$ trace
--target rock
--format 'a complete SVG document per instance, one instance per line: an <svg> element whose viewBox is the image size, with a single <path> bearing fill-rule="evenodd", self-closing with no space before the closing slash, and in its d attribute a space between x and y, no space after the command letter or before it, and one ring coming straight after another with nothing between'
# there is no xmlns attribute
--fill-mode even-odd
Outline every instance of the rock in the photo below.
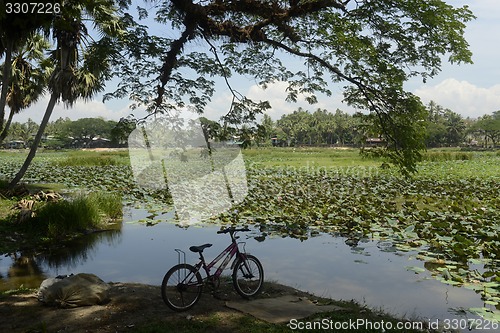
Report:
<svg viewBox="0 0 500 333"><path fill-rule="evenodd" d="M50 278L43 281L38 292L38 300L50 306L57 306L66 308L71 307L87 306L99 304L103 304L109 301L109 292L110 286L94 274L82 273L65 277Z"/></svg>

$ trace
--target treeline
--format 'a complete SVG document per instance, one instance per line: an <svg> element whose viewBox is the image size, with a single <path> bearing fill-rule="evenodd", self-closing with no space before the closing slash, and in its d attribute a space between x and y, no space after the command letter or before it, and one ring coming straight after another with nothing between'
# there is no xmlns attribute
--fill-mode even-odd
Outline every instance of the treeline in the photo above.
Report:
<svg viewBox="0 0 500 333"><path fill-rule="evenodd" d="M216 121L200 118L206 137L213 141L233 141L245 147L254 146L300 146L304 145L319 146L361 146L372 143L383 144L380 133L373 127L372 123L365 114L359 113L349 114L338 109L333 113L322 108L312 112L300 108L292 113L284 115L275 121L265 113L261 122L253 126L245 125L238 127L225 126ZM476 119L464 118L459 114L443 107L431 101L426 107L427 112L425 144L428 148L465 146L496 147L500 139L500 110ZM127 143L128 136L137 124L133 119L123 118L118 122L101 118L84 118L73 121L68 118L60 118L48 124L42 142L42 146L52 148L78 148L102 146L111 147L124 147ZM29 146L39 126L31 119L25 123L13 123L6 138L5 143L19 140Z"/></svg>
<svg viewBox="0 0 500 333"><path fill-rule="evenodd" d="M305 145L318 146L362 146L368 144L384 144L380 133L368 116L362 113L349 114L338 109L334 113L324 109L318 109L313 112L300 108L292 113L283 115L280 119L274 121L265 113L260 123L255 126L243 126L238 129L224 127L218 123L202 118L202 124L211 139L223 141L232 138L238 141L244 146L254 145L259 146L271 145L278 146L301 146ZM443 107L431 101L426 107L427 115L425 130L425 143L428 148L465 146L496 147L500 138L500 111L495 112L491 115L485 115L476 119L464 118L459 114Z"/></svg>
<svg viewBox="0 0 500 333"><path fill-rule="evenodd" d="M274 121L266 114L256 129L255 144L270 144L283 146L304 145L332 145L343 146L348 145L361 146L377 140L381 135L372 124L365 114L359 113L349 114L338 109L333 113L323 109L318 109L312 113L300 108L290 114L283 115L279 120ZM426 107L427 113L425 143L428 148L443 147L471 146L486 147L496 147L500 139L500 111L474 119L464 117L431 101Z"/></svg>
<svg viewBox="0 0 500 333"><path fill-rule="evenodd" d="M120 121L106 120L102 118L84 118L76 120L72 120L68 118L60 118L47 124L42 141L40 145L47 148L71 148L114 147L122 147L126 146L128 136L135 127L135 121L124 117ZM31 146L35 135L39 129L39 125L31 119L24 123L13 122L10 126L7 136L5 138L3 146L9 148L21 148Z"/></svg>

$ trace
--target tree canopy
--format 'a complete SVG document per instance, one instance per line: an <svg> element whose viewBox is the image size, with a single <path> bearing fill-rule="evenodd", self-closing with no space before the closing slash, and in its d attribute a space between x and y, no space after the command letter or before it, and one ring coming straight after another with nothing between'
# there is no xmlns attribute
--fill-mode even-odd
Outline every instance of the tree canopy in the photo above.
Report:
<svg viewBox="0 0 500 333"><path fill-rule="evenodd" d="M215 86L212 77L222 77L233 94L233 100L223 121L234 124L255 121L255 116L271 107L267 101L252 101L234 89L231 80L232 74L252 77L264 88L277 81L287 81L288 100L294 101L304 93L312 104L323 94L330 95L337 83L343 87L345 101L352 106L368 111L370 119L385 138L388 144L385 153L407 173L412 172L423 148L426 112L419 98L404 90L403 84L412 77L421 77L424 81L439 73L444 56L451 63L472 63L471 54L464 36L465 23L475 18L467 6L456 8L440 0L394 0L382 1L360 0L273 0L269 1L249 0L215 0L211 1L179 0L146 1L150 8L139 8L140 19L152 14L151 7L156 8L155 20L164 26L164 33L175 38L151 36L146 27L133 21L132 16L125 17L129 24L129 32L126 38L128 54L117 68L123 79L116 92L107 97L131 97L139 105L146 105L151 112L164 112L187 107L201 113L213 95ZM143 78L137 78L138 71Z"/></svg>
<svg viewBox="0 0 500 333"><path fill-rule="evenodd" d="M110 73L110 63L108 59L114 51L109 42L121 32L118 16L118 10L113 0L88 0L82 1L66 0L59 3L58 10L48 14L30 13L34 17L44 16L43 20L34 19L35 24L27 24L25 30L19 17L5 10L8 15L0 15L0 26L4 29L0 33L0 53L5 53L4 69L2 76L2 87L0 99L0 128L4 119L4 107L6 99L7 87L11 80L11 56L16 47L16 43L23 45L29 35L39 31L45 30L47 36L51 35L55 41L55 48L50 51L50 59L53 68L45 84L50 94L50 99L29 153L26 158L21 168L9 185L11 189L20 181L35 155L53 110L57 102L61 101L67 106L71 106L79 99L88 99L104 89L105 82ZM98 39L91 36L87 25L90 20L92 27L98 34ZM13 31L16 26L22 29L17 37ZM26 12L21 6L19 11ZM33 2L28 7L33 7Z"/></svg>
<svg viewBox="0 0 500 333"><path fill-rule="evenodd" d="M104 98L127 97L133 100L133 107L144 106L152 113L162 113L190 109L202 114L215 91L217 77L226 83L233 96L226 115L222 118L224 129L226 124L244 127L256 120L256 116L272 107L267 101L253 101L234 88L238 75L253 78L263 89L276 82L287 82L287 100L294 101L302 94L310 104L342 87L346 103L365 112L365 118L387 143L384 152L406 174L413 173L425 140L427 113L419 98L404 89L404 83L415 76L425 81L439 73L443 60L458 64L472 62L468 43L464 37L465 24L475 17L467 6L455 7L442 0L268 0L144 0L144 8L138 6L138 19L131 0L63 0L59 12L28 21L23 15L6 15L3 10L0 14L0 54L5 56L0 103L0 126L3 120L12 55L31 33L40 30L51 32L58 45L51 55L56 65L48 86L53 98L70 105L78 98L88 98L103 87L104 81L111 76L108 64L121 79L116 90ZM96 41L88 34L85 23L88 19L98 31ZM77 71L67 67L87 56L92 55ZM154 35L148 15L160 26L160 32ZM75 89L74 83L85 83L86 89Z"/></svg>
<svg viewBox="0 0 500 333"><path fill-rule="evenodd" d="M495 147L497 143L500 139L500 110L495 112L491 115L485 115L476 122L473 127L473 131L478 132L483 135L486 139L486 141L491 140L493 147Z"/></svg>

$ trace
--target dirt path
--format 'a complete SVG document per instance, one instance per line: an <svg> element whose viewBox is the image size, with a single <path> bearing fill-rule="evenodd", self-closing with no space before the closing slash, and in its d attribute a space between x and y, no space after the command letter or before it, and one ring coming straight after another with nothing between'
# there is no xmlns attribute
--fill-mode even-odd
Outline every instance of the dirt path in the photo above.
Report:
<svg viewBox="0 0 500 333"><path fill-rule="evenodd" d="M122 332L133 331L133 328L152 322L166 321L178 318L209 316L216 313L222 316L244 316L244 314L224 306L226 301L241 299L229 286L221 286L219 297L213 297L209 292L205 292L196 306L188 312L176 313L169 309L162 301L159 287L141 284L121 283L113 283L110 291L111 301L105 305L84 307L69 309L62 309L44 306L36 298L34 294L14 295L0 298L0 332ZM261 297L274 297L291 294L298 295L307 295L290 287L270 283L266 283Z"/></svg>

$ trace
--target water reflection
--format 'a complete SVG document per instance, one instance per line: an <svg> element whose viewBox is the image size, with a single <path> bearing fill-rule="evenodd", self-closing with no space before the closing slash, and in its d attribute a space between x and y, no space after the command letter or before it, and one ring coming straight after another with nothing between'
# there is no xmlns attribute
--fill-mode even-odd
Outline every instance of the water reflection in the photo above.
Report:
<svg viewBox="0 0 500 333"><path fill-rule="evenodd" d="M91 233L83 237L80 237L66 244L61 244L61 246L48 252L39 254L37 257L37 261L45 267L51 269L57 269L60 267L76 268L88 261L95 260L98 258L98 253L103 244L106 244L111 247L119 246L122 240L121 227L121 223L115 225L115 227L106 231Z"/></svg>
<svg viewBox="0 0 500 333"><path fill-rule="evenodd" d="M61 243L58 247L53 247L46 252L36 253L32 251L22 251L5 255L4 259L0 261L0 291L4 291L21 287L36 288L50 273L59 271L61 267L65 267L69 269L74 269L97 257L103 243L106 243L111 246L117 246L121 241L121 223L115 225L105 232L95 232L68 242Z"/></svg>
<svg viewBox="0 0 500 333"><path fill-rule="evenodd" d="M38 262L33 254L14 253L5 258L10 258L11 263L6 273L5 277L0 273L0 291L16 288L20 286L30 286L38 284L39 285L44 278L44 273Z"/></svg>
<svg viewBox="0 0 500 333"><path fill-rule="evenodd" d="M264 265L266 280L275 281L319 295L336 299L354 300L372 307L381 308L392 313L407 317L446 318L457 318L452 309L456 309L485 306L480 296L471 290L444 284L433 278L432 273L436 267L415 258L417 252L400 252L389 242L377 242L361 238L355 242L346 242L349 238L317 232L306 240L282 236L278 233L268 232L264 236L259 229L247 234L242 234L241 241L246 241L246 250L257 256ZM0 259L0 289L18 288L21 284L28 287L37 287L46 276L84 272L96 274L106 281L136 282L159 285L166 271L178 261L174 248L186 250L189 246L210 243L215 245L206 251L206 257L210 260L229 244L229 237L215 233L220 227L214 226L179 228L172 224L163 223L150 227L137 223L127 223L141 219L140 213L133 211L125 216L123 227L111 232L93 234L72 244L47 253L38 255L18 254ZM187 262L195 262L198 256L187 251ZM419 274L406 270L407 266L418 267L422 270Z"/></svg>

